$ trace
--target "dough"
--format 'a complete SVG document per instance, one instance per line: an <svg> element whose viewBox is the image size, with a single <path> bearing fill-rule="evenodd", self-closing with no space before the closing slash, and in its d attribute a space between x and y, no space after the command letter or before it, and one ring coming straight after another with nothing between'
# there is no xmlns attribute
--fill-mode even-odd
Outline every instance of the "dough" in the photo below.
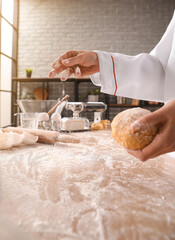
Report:
<svg viewBox="0 0 175 240"><path fill-rule="evenodd" d="M107 129L108 127L109 125L110 127L110 121L108 120L102 120L96 123L93 123L91 126L91 130L98 130Z"/></svg>
<svg viewBox="0 0 175 240"><path fill-rule="evenodd" d="M12 138L13 139L12 146L19 146L22 142L22 135L14 132L10 132L9 135L10 133L10 138Z"/></svg>
<svg viewBox="0 0 175 240"><path fill-rule="evenodd" d="M111 125L112 129L112 135L113 137L119 144L128 149L139 150L151 143L151 142L154 138L158 130L159 129L155 126L147 126L146 129L138 132L134 133L130 127L131 124L136 120L150 113L150 111L142 108L137 107L139 108L134 108L123 111L118 114L113 120Z"/></svg>
<svg viewBox="0 0 175 240"><path fill-rule="evenodd" d="M38 136L35 136L31 134L28 132L24 131L22 134L22 143L27 144L25 145L30 145L36 143L38 139Z"/></svg>
<svg viewBox="0 0 175 240"><path fill-rule="evenodd" d="M11 138L10 133L5 133L1 132L0 135L0 150L11 148L13 143L13 139Z"/></svg>
<svg viewBox="0 0 175 240"><path fill-rule="evenodd" d="M103 124L99 122L97 123L93 123L91 126L91 130L102 130L103 128Z"/></svg>
<svg viewBox="0 0 175 240"><path fill-rule="evenodd" d="M107 120L102 120L99 122L103 124L103 128L106 129L108 128L108 125L110 125L110 121L106 119Z"/></svg>

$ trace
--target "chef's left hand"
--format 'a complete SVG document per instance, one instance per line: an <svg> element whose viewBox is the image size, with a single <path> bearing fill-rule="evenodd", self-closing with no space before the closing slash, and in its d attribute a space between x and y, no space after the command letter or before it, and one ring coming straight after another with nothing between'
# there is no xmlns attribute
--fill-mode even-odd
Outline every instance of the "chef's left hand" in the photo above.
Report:
<svg viewBox="0 0 175 240"><path fill-rule="evenodd" d="M153 141L147 146L141 150L131 150L127 149L128 153L132 154L132 155L141 160L144 161L148 159L153 158L166 153L170 152L175 151L175 100L172 100L166 104L162 107L154 112L149 114L145 116L131 124L131 128L132 128L134 132L139 132L137 131L143 130L146 125L157 125L159 129L159 130Z"/></svg>

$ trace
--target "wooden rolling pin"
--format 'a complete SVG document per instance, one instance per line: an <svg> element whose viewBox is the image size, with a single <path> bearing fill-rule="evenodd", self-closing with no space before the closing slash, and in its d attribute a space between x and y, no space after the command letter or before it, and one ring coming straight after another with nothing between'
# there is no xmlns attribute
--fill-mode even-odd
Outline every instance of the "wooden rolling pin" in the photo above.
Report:
<svg viewBox="0 0 175 240"><path fill-rule="evenodd" d="M15 132L21 134L23 133L23 131L27 132L35 136L38 136L38 142L42 143L46 143L53 144L57 141L67 143L79 143L80 141L79 137L73 136L72 136L69 134L60 134L59 132L55 131L48 131L39 129L35 130L26 128L14 127L3 128L3 132L8 132L10 131Z"/></svg>

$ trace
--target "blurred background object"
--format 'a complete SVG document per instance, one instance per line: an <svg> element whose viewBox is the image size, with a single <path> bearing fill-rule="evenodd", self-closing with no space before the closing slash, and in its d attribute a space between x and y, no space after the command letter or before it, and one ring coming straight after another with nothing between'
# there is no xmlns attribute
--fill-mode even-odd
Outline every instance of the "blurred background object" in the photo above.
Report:
<svg viewBox="0 0 175 240"><path fill-rule="evenodd" d="M32 69L28 68L26 70L26 77L29 78L32 76Z"/></svg>
<svg viewBox="0 0 175 240"><path fill-rule="evenodd" d="M59 101L57 100L17 100L18 104L20 108L23 113L28 113L33 112L31 113L38 112L47 112Z"/></svg>
<svg viewBox="0 0 175 240"><path fill-rule="evenodd" d="M46 89L40 88L36 88L36 90L35 88L33 92L36 100L46 100L47 99L48 93ZM44 95L43 93L44 91Z"/></svg>

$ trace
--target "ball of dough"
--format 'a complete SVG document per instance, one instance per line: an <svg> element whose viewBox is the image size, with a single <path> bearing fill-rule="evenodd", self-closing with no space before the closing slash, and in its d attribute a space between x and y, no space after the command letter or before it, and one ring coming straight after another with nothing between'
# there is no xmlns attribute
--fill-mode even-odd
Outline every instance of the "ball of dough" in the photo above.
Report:
<svg viewBox="0 0 175 240"><path fill-rule="evenodd" d="M101 120L99 123L103 124L103 128L106 129L108 128L108 125L110 125L110 121L106 119L105 120Z"/></svg>
<svg viewBox="0 0 175 240"><path fill-rule="evenodd" d="M93 123L91 126L91 130L100 130L107 129L110 125L110 121L106 119L107 120L102 120L96 123Z"/></svg>
<svg viewBox="0 0 175 240"><path fill-rule="evenodd" d="M145 129L141 131L134 133L130 127L130 126L133 122L150 113L150 111L142 108L137 107L139 108L136 108L128 109L119 113L113 120L111 125L112 129L112 135L113 137L119 144L128 149L137 150L143 149L146 146L151 143L155 136L158 130L157 126L145 126Z"/></svg>
<svg viewBox="0 0 175 240"><path fill-rule="evenodd" d="M99 122L97 123L93 123L91 126L91 130L102 130L103 128L103 124Z"/></svg>

